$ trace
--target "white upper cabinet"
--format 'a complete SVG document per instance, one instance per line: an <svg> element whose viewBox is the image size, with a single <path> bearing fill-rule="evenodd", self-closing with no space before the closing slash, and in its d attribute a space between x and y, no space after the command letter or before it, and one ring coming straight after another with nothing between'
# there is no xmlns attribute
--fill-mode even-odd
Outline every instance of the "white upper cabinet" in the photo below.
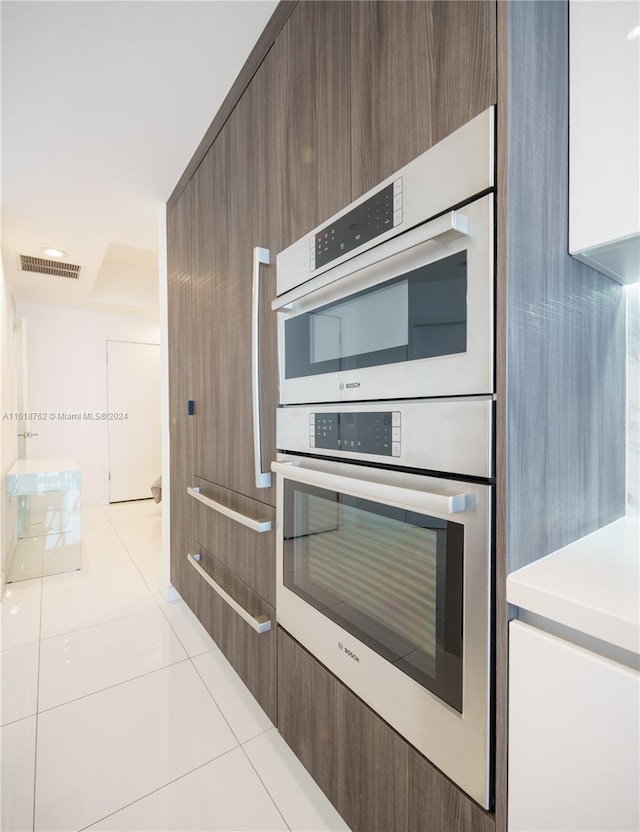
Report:
<svg viewBox="0 0 640 832"><path fill-rule="evenodd" d="M640 276L640 1L634 0L571 0L570 5L570 207L569 248L571 254L601 272L623 283L638 282Z"/></svg>

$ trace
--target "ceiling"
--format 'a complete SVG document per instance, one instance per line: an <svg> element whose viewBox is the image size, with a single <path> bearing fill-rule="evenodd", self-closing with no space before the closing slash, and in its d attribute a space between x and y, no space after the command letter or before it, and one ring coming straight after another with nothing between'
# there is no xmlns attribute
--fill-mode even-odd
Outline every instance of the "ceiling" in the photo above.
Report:
<svg viewBox="0 0 640 832"><path fill-rule="evenodd" d="M79 2L1 0L1 58L2 260L17 301L157 317L158 299L157 265L159 213L275 8L276 0L83 0ZM42 247L60 248L69 254L65 261L81 265L80 280L20 272L18 254L45 257Z"/></svg>

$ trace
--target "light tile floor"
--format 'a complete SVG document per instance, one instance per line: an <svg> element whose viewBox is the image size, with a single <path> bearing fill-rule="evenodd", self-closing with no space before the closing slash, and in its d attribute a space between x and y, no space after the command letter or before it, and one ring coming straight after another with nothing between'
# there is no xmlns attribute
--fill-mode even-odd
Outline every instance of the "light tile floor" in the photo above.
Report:
<svg viewBox="0 0 640 832"><path fill-rule="evenodd" d="M167 603L158 590L161 571L161 509L152 502L144 501L83 509L83 568L78 572L9 584L1 604L0 664L1 674L1 828L4 832L78 830L242 832L349 830L302 766L183 600Z"/></svg>

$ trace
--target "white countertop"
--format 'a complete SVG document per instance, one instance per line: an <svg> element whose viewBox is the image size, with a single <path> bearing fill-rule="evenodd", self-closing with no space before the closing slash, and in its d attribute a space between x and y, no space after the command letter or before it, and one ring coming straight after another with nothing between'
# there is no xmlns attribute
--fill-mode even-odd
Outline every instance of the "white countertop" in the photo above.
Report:
<svg viewBox="0 0 640 832"><path fill-rule="evenodd" d="M638 517L625 517L509 575L507 579L507 601L526 610L640 655L640 523Z"/></svg>
<svg viewBox="0 0 640 832"><path fill-rule="evenodd" d="M79 471L80 467L76 458L37 458L35 459L23 459L17 460L7 473L7 476L30 474L49 473L54 473L70 471Z"/></svg>

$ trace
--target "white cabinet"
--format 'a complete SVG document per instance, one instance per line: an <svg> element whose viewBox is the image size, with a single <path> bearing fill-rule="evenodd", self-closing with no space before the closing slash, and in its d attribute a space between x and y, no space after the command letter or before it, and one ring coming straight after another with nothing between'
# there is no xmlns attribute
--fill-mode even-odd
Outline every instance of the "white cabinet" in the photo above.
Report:
<svg viewBox="0 0 640 832"><path fill-rule="evenodd" d="M624 283L640 281L640 37L631 34L640 24L640 2L636 0L571 0L570 5L570 193L569 249L572 254L599 271Z"/></svg>
<svg viewBox="0 0 640 832"><path fill-rule="evenodd" d="M519 621L510 623L509 664L509 832L609 832L638 831L640 827L640 672Z"/></svg>

